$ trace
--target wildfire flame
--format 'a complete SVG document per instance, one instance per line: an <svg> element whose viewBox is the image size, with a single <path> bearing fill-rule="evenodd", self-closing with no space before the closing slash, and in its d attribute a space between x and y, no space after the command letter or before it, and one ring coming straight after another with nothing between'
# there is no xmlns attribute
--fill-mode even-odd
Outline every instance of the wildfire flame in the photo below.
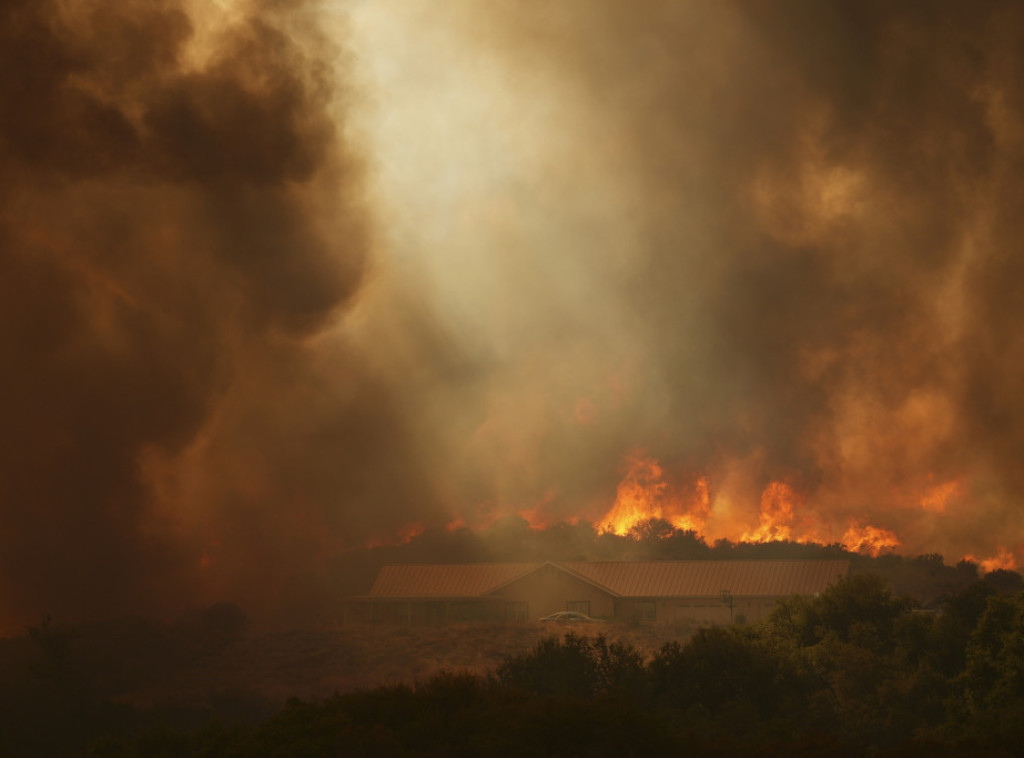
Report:
<svg viewBox="0 0 1024 758"><path fill-rule="evenodd" d="M779 541L827 544L835 543L840 524L826 522L806 507L805 496L785 481L770 481L761 492L757 526L745 528L728 514L728 502L724 513L715 516L708 477L704 476L681 481L668 475L657 459L642 449L629 453L624 462L625 472L616 489L615 502L593 526L599 533L638 536L639 528L650 522L662 521L677 529L695 532L703 538L708 531L716 538L740 532L739 542L763 543ZM840 542L849 551L875 557L902 547L901 541L894 531L857 520L847 521ZM958 478L917 490L920 494L908 499L925 511L939 514L966 493L965 479ZM579 515L565 518L554 505L557 492L552 488L531 507L518 510L517 514L536 532L560 523L580 524ZM371 541L367 548L407 543L425 531L424 524L416 522L388 537ZM964 559L976 562L984 571L1016 568L1014 553L1002 549L996 556L979 560L969 555ZM463 527L486 528L496 521L502 508L489 507L485 516L469 524L458 516L446 526L450 532ZM905 491L899 498L908 503Z"/></svg>
<svg viewBox="0 0 1024 758"><path fill-rule="evenodd" d="M998 553L993 557L986 559L978 559L971 555L965 556L965 560L977 563L983 571L987 573L998 570L1015 570L1017 566L1016 558L1011 551L1000 548Z"/></svg>
<svg viewBox="0 0 1024 758"><path fill-rule="evenodd" d="M628 471L618 485L615 503L599 522L601 532L626 535L640 523L654 519L664 520L677 529L698 531L702 530L710 512L709 488L706 478L700 476L694 484L692 493L674 492L663 478L664 472L657 460L642 451L636 451L627 458Z"/></svg>
<svg viewBox="0 0 1024 758"><path fill-rule="evenodd" d="M539 531L548 528L558 521L572 525L579 524L579 516L573 516L566 519L553 519L546 513L543 504L533 508L521 510L517 512L518 516L526 521L530 528L535 531Z"/></svg>
<svg viewBox="0 0 1024 758"><path fill-rule="evenodd" d="M762 493L758 528L752 532L743 533L740 541L755 542L783 541L791 539L794 512L795 494L790 486L782 482L775 481L770 483Z"/></svg>
<svg viewBox="0 0 1024 758"><path fill-rule="evenodd" d="M424 524L420 522L412 522L390 535L383 537L372 539L366 543L366 547L370 549L381 547L398 545L407 543L424 532L426 528Z"/></svg>
<svg viewBox="0 0 1024 758"><path fill-rule="evenodd" d="M444 528L446 532L453 533L461 529L469 527L468 525L462 517L456 517L455 519L446 524Z"/></svg>
<svg viewBox="0 0 1024 758"><path fill-rule="evenodd" d="M900 546L901 542L893 532L880 528L868 525L862 527L852 523L841 540L844 547L851 551L876 557L883 552L894 550Z"/></svg>

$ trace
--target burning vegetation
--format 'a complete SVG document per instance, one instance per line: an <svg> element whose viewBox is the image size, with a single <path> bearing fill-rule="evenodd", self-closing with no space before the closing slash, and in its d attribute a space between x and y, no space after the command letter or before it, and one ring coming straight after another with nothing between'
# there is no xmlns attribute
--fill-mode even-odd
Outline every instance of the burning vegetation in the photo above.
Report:
<svg viewBox="0 0 1024 758"><path fill-rule="evenodd" d="M554 496L549 492L545 503L516 513L534 530L539 531L562 525L590 524L597 533L638 538L658 530L665 536L678 532L689 533L702 540L757 544L775 542L826 546L833 544L852 552L875 557L898 552L903 544L894 529L865 523L852 518L842 522L832 522L791 485L783 481L771 481L763 488L756 513L742 513L726 493L713 491L707 475L671 477L650 453L642 449L628 454L623 465L623 475L617 486L614 502L605 514L589 520L576 517L562 523L549 515L549 505ZM964 480L954 480L940 484L926 486L919 495L901 494L907 508L918 507L926 511L942 512L948 504L963 496L965 488ZM981 565L984 570L1015 569L1017 565L1014 552L999 548L994 556L980 560L971 554L955 557ZM414 523L388 537L375 538L366 543L366 547L403 544L426 531L423 523ZM444 526L450 532L465 529L490 529L497 520L492 512L486 521L469 524L460 517Z"/></svg>
<svg viewBox="0 0 1024 758"><path fill-rule="evenodd" d="M614 505L598 522L602 530L620 535L627 534L643 523L654 519L666 521L674 528L698 533L702 531L710 511L708 484L706 478L697 478L692 487L692 492L683 492L672 489L667 481L663 481L663 471L659 463L641 450L632 454L627 460L628 471L618 486Z"/></svg>

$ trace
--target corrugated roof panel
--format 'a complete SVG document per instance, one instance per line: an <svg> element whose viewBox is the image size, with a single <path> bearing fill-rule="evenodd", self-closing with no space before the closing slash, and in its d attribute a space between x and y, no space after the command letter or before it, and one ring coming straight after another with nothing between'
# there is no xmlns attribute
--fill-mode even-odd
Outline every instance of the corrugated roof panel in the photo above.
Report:
<svg viewBox="0 0 1024 758"><path fill-rule="evenodd" d="M567 568L609 589L616 594L629 597L686 597L719 596L724 589L734 595L753 596L771 596L820 593L839 578L848 574L850 562L839 560L705 561L618 562L576 562L563 564Z"/></svg>
<svg viewBox="0 0 1024 758"><path fill-rule="evenodd" d="M718 597L724 589L736 596L779 596L793 594L815 594L823 591L838 578L849 574L849 562L841 560L808 560L726 561L704 560L698 561L609 562L570 562L558 564L617 595L627 597ZM382 568L369 596L383 598L478 597L543 565L539 563L495 564L479 564L388 565Z"/></svg>
<svg viewBox="0 0 1024 758"><path fill-rule="evenodd" d="M408 598L433 597L473 597L485 595L488 591L541 565L537 563L525 563L507 564L492 563L488 564L451 564L389 565L383 566L369 594L373 597Z"/></svg>

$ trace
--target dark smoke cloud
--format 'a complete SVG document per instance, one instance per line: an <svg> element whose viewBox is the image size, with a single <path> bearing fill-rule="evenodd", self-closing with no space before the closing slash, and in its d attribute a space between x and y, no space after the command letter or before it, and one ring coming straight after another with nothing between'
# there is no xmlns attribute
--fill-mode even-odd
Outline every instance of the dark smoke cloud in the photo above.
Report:
<svg viewBox="0 0 1024 758"><path fill-rule="evenodd" d="M337 345L330 356L311 343L353 299L362 281L367 247L359 157L343 141L333 108L344 91L335 76L333 44L316 33L311 4L258 2L233 8L234 21L200 39L186 7L176 0L78 4L17 0L0 6L0 339L4 355L0 471L0 625L15 625L47 612L76 616L171 609L232 593L273 611L282 598L303 597L302 587L283 586L299 577L308 587L310 566L351 541L346 516L365 521L352 529L360 540L379 523L380 463L401 456L403 420L389 395Z"/></svg>
<svg viewBox="0 0 1024 758"><path fill-rule="evenodd" d="M461 519L472 527L524 510L537 520L603 516L638 449L661 462L666 489L691 492L697 476L709 478L708 537L735 537L757 525L760 494L771 480L786 480L801 498L794 525L839 540L850 523L895 530L907 551L987 555L1022 547L1019 388L1024 359L1019 243L1024 197L1024 14L1014 3L672 2L449 3L442 14L398 2L389 9L415 33L383 50L333 33L326 7L304 2L240 2L219 22L183 0L69 4L50 0L9 0L0 7L0 409L0 627L35 620L41 612L79 616L174 607L229 597L259 615L315 613L339 584L335 571L350 547ZM408 65L408 91L429 87L436 70L451 89L417 112L398 111L364 70L357 98L349 69L362 53L398 65L424 39L434 47ZM378 142L349 130L349 117L375 109L410 121L397 163L366 153ZM430 124L475 96L481 120L434 140ZM386 198L388 172L409 171L409 196ZM435 155L439 172L415 174L423 155ZM926 498L953 482L941 507ZM380 6L354 3L354 16Z"/></svg>

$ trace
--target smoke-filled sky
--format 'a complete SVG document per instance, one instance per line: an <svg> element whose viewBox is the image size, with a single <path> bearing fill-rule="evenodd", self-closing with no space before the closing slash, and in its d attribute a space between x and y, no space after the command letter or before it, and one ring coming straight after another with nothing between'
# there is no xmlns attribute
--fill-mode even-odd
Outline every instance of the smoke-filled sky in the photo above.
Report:
<svg viewBox="0 0 1024 758"><path fill-rule="evenodd" d="M233 597L257 613L287 612L317 602L344 550L450 524L480 527L518 513L537 525L573 518L599 523L624 503L697 528L709 539L783 537L847 542L879 534L902 551L1012 562L1024 556L1024 421L1019 410L1024 381L1024 9L1017 2L728 1L715 2L328 0L123 0L117 3L8 0L0 5L0 410L0 628L49 612L74 616L161 609Z"/></svg>

